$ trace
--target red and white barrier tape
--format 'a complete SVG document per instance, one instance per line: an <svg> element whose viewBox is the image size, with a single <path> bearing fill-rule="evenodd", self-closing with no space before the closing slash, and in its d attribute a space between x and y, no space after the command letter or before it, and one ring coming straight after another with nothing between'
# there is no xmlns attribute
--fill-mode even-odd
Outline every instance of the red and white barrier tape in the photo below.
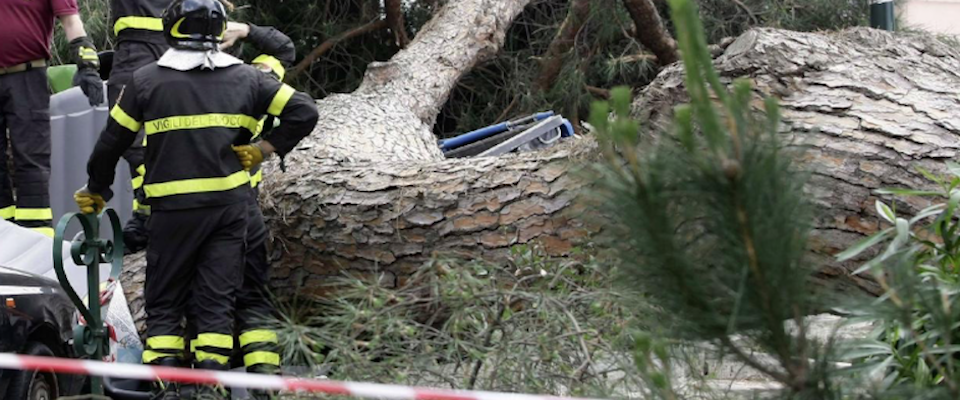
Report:
<svg viewBox="0 0 960 400"><path fill-rule="evenodd" d="M235 372L225 372L131 364L109 363L94 361L0 353L0 368L6 369L51 371L57 373L100 376L153 381L159 379L182 383L207 384L221 384L227 387L255 389L280 390L320 393L379 399L430 400L596 400L577 398L477 391L450 390L431 388L421 388L397 385L296 378Z"/></svg>

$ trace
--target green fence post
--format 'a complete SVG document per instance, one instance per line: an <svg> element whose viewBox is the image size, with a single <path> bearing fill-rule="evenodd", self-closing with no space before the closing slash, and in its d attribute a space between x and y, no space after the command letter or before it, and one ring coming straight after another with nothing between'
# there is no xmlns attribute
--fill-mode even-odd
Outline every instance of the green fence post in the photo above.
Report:
<svg viewBox="0 0 960 400"><path fill-rule="evenodd" d="M86 324L77 326L74 331L74 347L78 356L100 361L107 353L109 346L108 331L102 318L99 297L100 292L99 271L101 263L112 263L110 277L117 280L122 269L123 253L122 230L119 217L113 209L107 208L100 215L91 214L69 213L63 216L58 223L55 230L53 253L54 268L61 286L82 315ZM81 223L83 230L83 238L71 242L70 253L74 264L87 268L88 304L84 304L82 300L68 280L65 272L62 248L65 230L74 217ZM113 240L101 239L99 233L102 220L104 216L108 217L113 233ZM95 395L103 395L103 387L101 378L97 376L89 376L91 393Z"/></svg>
<svg viewBox="0 0 960 400"><path fill-rule="evenodd" d="M870 26L873 28L891 31L895 30L894 0L871 0L870 7Z"/></svg>

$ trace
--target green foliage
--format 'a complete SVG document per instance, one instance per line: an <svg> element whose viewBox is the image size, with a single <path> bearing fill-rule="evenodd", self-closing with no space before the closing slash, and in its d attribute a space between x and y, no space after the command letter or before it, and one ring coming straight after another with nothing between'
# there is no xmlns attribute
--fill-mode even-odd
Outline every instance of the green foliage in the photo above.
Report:
<svg viewBox="0 0 960 400"><path fill-rule="evenodd" d="M500 390L534 393L568 393L572 395L609 396L638 387L626 350L626 320L617 294L609 288L605 270L593 256L582 255L570 260L547 257L537 246L515 246L508 267L480 262L467 263L439 260L424 265L394 290L378 285L379 275L349 276L333 283L338 286L336 298L301 301L283 308L284 317L274 323L285 349L284 362L288 365L309 365L330 371L331 378L469 389Z"/></svg>
<svg viewBox="0 0 960 400"><path fill-rule="evenodd" d="M882 286L885 294L857 310L860 317L878 322L877 338L855 345L847 356L859 362L855 370L871 380L875 391L895 393L905 399L909 394L960 398L960 373L956 356L960 350L960 243L960 221L957 217L960 205L960 165L947 163L951 176L937 177L925 171L921 171L940 185L938 191L892 189L880 190L880 194L929 198L936 202L909 218L897 215L895 209L878 200L876 204L879 217L891 225L839 255L840 260L853 258L865 251L878 249L879 253L856 272L871 274Z"/></svg>
<svg viewBox="0 0 960 400"><path fill-rule="evenodd" d="M713 67L702 25L690 0L670 0L686 74L686 87L691 103L676 107L674 130L660 134L660 141L640 141L638 124L630 118L630 91L624 88L613 91L610 103L594 104L590 121L597 130L605 160L596 166L600 184L599 211L607 215L613 245L618 249L623 280L650 305L644 325L659 337L675 343L709 342L784 385L792 395L805 398L829 398L833 388L824 372L808 359L822 359L828 350L805 336L803 317L821 306L809 278L813 270L805 261L806 243L812 217L810 204L802 192L806 176L792 167L792 158L777 139L780 122L777 102L767 98L763 112L752 110L753 93L748 81L734 81L731 92L720 80ZM774 356L778 365L766 366L749 354L753 348ZM783 322L792 320L799 332L791 333ZM742 341L735 343L730 336L738 334ZM648 359L650 351L636 350ZM659 387L665 377L652 381ZM671 376L668 371L653 376ZM639 368L652 364L645 360Z"/></svg>
<svg viewBox="0 0 960 400"><path fill-rule="evenodd" d="M753 27L760 26L800 31L837 30L853 26L867 25L869 18L869 2L865 0L744 0L740 1L720 0L698 0L706 35L709 42L715 42L725 37L734 37Z"/></svg>

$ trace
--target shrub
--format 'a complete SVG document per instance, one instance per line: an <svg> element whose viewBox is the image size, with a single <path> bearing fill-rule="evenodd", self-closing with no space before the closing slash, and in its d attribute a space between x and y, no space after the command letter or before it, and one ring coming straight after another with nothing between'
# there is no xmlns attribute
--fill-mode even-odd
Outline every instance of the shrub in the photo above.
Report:
<svg viewBox="0 0 960 400"><path fill-rule="evenodd" d="M940 177L921 171L930 179L938 183L938 190L930 191L895 189L880 190L880 194L927 197L939 201L911 217L898 216L894 208L878 200L875 205L879 216L892 226L869 237L840 255L841 260L852 258L866 250L879 247L881 252L855 273L870 273L884 289L884 295L857 309L858 316L878 323L877 338L857 344L847 356L860 363L854 370L872 379L872 390L879 393L896 393L900 397L909 392L920 395L960 398L960 374L957 369L960 362L956 355L960 352L960 245L960 222L958 218L960 199L960 165L947 163L952 176Z"/></svg>

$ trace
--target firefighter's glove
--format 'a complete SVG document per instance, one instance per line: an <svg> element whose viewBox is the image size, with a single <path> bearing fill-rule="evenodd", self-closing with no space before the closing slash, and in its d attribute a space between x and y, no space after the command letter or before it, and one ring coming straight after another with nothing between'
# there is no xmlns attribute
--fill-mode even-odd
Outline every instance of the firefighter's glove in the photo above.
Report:
<svg viewBox="0 0 960 400"><path fill-rule="evenodd" d="M104 209L106 205L102 195L90 192L86 185L75 192L74 199L81 212L85 214L93 214L98 213Z"/></svg>
<svg viewBox="0 0 960 400"><path fill-rule="evenodd" d="M254 167L264 161L264 152L258 143L253 143L253 144L237 146L232 146L233 151L235 152L244 170L249 171Z"/></svg>
<svg viewBox="0 0 960 400"><path fill-rule="evenodd" d="M93 44L87 37L83 36L75 39L70 42L70 47L73 60L77 67L77 71L73 79L73 86L79 86L88 99L90 105L95 106L103 103L103 84L99 74L100 63L96 48Z"/></svg>

